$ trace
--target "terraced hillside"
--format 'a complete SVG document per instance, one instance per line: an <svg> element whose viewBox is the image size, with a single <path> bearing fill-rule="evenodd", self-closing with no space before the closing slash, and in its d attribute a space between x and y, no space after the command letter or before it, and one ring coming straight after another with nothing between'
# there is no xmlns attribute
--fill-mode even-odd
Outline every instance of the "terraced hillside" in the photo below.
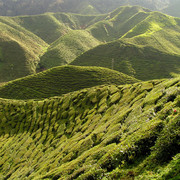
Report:
<svg viewBox="0 0 180 180"><path fill-rule="evenodd" d="M179 179L180 175L180 123L179 119L180 115L180 78L165 80L156 80L145 82L141 82L131 85L103 85L77 91L58 97L50 98L42 100L14 100L0 99L0 178L3 179L63 179L106 179L110 180L121 179Z"/></svg>
<svg viewBox="0 0 180 180"><path fill-rule="evenodd" d="M173 55L163 52L151 47L141 46L134 45L121 40L114 42L99 46L90 50L78 57L70 64L74 65L85 66L99 66L108 68L112 68L112 64L114 70L119 71L134 77L141 80L146 80L162 78L169 77L175 73L180 74L180 60L179 62L180 57L176 55Z"/></svg>
<svg viewBox="0 0 180 180"><path fill-rule="evenodd" d="M0 87L0 98L17 99L24 99L45 98L65 94L74 91L99 85L106 84L114 84L118 85L138 82L139 80L136 79L124 74L117 71L111 70L106 68L96 67L90 67L68 66L59 66L61 67L56 67L40 73L15 80L5 84L4 86Z"/></svg>

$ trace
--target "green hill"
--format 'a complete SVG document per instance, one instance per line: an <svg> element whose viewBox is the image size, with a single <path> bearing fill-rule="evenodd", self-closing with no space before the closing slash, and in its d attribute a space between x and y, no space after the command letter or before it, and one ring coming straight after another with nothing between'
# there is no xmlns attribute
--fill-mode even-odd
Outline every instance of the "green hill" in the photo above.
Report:
<svg viewBox="0 0 180 180"><path fill-rule="evenodd" d="M131 85L102 85L66 94L60 97L56 97L42 100L12 100L0 99L0 179L34 179L57 179L61 180L68 179L106 179L110 180L123 179L137 179L142 180L147 179L179 179L180 171L179 163L180 159L180 122L179 124L180 110L180 79L161 80L142 82Z"/></svg>
<svg viewBox="0 0 180 180"><path fill-rule="evenodd" d="M93 24L92 26L88 27L88 31L90 31L93 36L99 40L104 42L109 41L116 40L121 37L139 23L145 19L146 19L147 16L149 16L148 12L150 12L149 10L138 6L126 6L118 8L116 10L108 14L108 16L103 20Z"/></svg>
<svg viewBox="0 0 180 180"><path fill-rule="evenodd" d="M13 21L12 18L4 17L0 17L0 82L5 81L7 81L30 74L37 72L36 71L36 67L39 61L39 57L43 52L47 45L44 41L32 33L23 28Z"/></svg>
<svg viewBox="0 0 180 180"><path fill-rule="evenodd" d="M139 82L138 80L119 72L112 70L104 68L98 67L89 67L67 66L59 66L61 67L56 67L40 73L15 80L11 82L5 84L4 86L0 87L0 97L11 99L26 99L45 98L60 95L85 88L91 87L104 84L116 84L116 85Z"/></svg>
<svg viewBox="0 0 180 180"><path fill-rule="evenodd" d="M150 47L143 47L128 43L120 40L102 45L88 51L77 58L71 63L72 65L87 66L99 66L108 68L112 68L112 63L115 71L119 71L134 77L141 80L157 79L160 78L171 77L173 73L180 73L180 68L179 70L180 65L179 56L166 53L157 50L157 49Z"/></svg>
<svg viewBox="0 0 180 180"><path fill-rule="evenodd" d="M0 17L0 82L8 81L31 74L36 72L37 65L39 65L40 57L50 49L50 52L48 52L48 58L51 53L53 48L55 48L57 52L61 50L63 44L68 43L68 39L78 34L78 32L70 32L74 29L82 29L86 26L88 26L106 17L104 15L100 16L87 16L75 15L60 13L55 14L49 13L48 14L32 16L5 17ZM69 52L70 55L65 55L68 51L60 55L64 58L72 58L90 48L94 46L100 42L95 39L88 33L82 30L82 34L79 32L79 45L77 38L75 37L77 47L71 47L73 52ZM64 37L62 43L57 39L69 32L70 34ZM83 45L82 43L82 38L88 39ZM53 46L48 49L49 44L55 41L57 41L51 45ZM58 42L60 42L59 49L57 49L58 45ZM87 38L91 38L92 42L91 40ZM58 65L57 63L54 65ZM48 63L51 64L51 62Z"/></svg>
<svg viewBox="0 0 180 180"><path fill-rule="evenodd" d="M147 9L137 6L126 6L117 9L110 13L101 15L83 15L64 13L48 13L40 15L28 16L4 17L0 17L0 82L8 81L44 70L56 66L68 64L74 61L73 65L83 65L92 66L95 64L105 67L112 68L112 58L115 62L114 69L126 73L139 79L146 80L156 78L170 77L171 73L179 73L179 63L178 59L180 55L180 19L156 12L152 12ZM161 73L159 70L161 62L165 70ZM103 44L94 49L93 48L100 44ZM152 67L156 72L151 72ZM87 52L87 57L85 51L93 49ZM107 45L106 42L112 42ZM97 54L89 54L92 52ZM153 66L151 62L155 62ZM144 73L146 69L148 73ZM124 47L126 50L122 51Z"/></svg>
<svg viewBox="0 0 180 180"><path fill-rule="evenodd" d="M41 58L40 67L43 68L41 67L49 68L62 65L68 64L74 60L77 56L82 54L84 52L100 44L100 42L91 35L91 34L84 30L74 30L63 36L58 39L58 40L51 44L47 51Z"/></svg>
<svg viewBox="0 0 180 180"><path fill-rule="evenodd" d="M112 60L114 65L114 69L132 76L132 75L138 79L145 80L162 78L166 77L170 77L172 73L179 73L179 69L180 65L179 61L180 55L180 19L171 17L157 12L140 12L141 10L136 7L127 7L120 9L116 15L107 22L114 22L116 26L112 25L113 28L119 25L119 29L121 29L116 38L116 40L119 35L119 39L112 42L100 45L86 52L75 59L71 64L75 65L86 66L100 66L110 68L112 67ZM105 40L106 41L114 38L110 34L114 34L111 29L106 28L106 33L103 34L102 26L96 26L96 31L103 36L101 36L92 32L93 35ZM132 11L132 15L127 13L129 8L134 9L136 13ZM127 20L123 23L117 23L125 18ZM137 21L133 24L135 18L136 19ZM128 14L130 17L128 20L127 16ZM122 13L124 16L123 18Z"/></svg>
<svg viewBox="0 0 180 180"><path fill-rule="evenodd" d="M32 16L26 16L14 17L13 20L19 24L21 26L25 28L31 32L35 34L49 44L50 43L51 43L61 36L71 30L70 29L70 28L63 23L57 20L51 13L49 13L45 14Z"/></svg>

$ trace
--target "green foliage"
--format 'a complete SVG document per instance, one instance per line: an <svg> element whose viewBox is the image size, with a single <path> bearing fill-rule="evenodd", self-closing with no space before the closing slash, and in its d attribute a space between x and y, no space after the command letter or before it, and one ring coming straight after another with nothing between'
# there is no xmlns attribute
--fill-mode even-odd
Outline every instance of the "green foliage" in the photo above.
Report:
<svg viewBox="0 0 180 180"><path fill-rule="evenodd" d="M180 109L179 78L174 79L158 80L137 83L129 85L103 85L77 91L60 96L39 100L14 100L0 99L0 173L2 178L7 179L178 179L179 175L179 144L180 125L179 123ZM157 94L162 91L161 95Z"/></svg>

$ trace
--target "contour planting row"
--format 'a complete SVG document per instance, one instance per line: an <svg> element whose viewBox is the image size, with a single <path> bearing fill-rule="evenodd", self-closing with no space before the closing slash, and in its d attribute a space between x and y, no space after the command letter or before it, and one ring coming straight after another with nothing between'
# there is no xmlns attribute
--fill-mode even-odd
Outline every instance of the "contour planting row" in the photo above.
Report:
<svg viewBox="0 0 180 180"><path fill-rule="evenodd" d="M173 80L153 81L121 86L110 85L108 86L99 86L67 94L60 97L51 98L38 101L34 100L20 101L0 99L0 174L2 179L100 179L103 177L110 179L115 179L121 176L126 177L144 175L142 170L149 168L154 176L158 174L152 170L162 163L168 164L176 154L172 164L176 162L179 150L179 126L180 96L180 87L179 79L171 79ZM174 176L171 167L168 172L162 171L161 177Z"/></svg>

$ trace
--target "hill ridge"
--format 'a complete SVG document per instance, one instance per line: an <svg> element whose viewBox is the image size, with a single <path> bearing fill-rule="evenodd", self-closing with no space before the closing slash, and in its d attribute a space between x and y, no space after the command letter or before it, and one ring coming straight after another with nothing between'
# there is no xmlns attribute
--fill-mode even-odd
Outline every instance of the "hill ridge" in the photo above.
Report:
<svg viewBox="0 0 180 180"><path fill-rule="evenodd" d="M117 71L105 68L97 67L86 67L74 66L63 66L55 67L51 69L41 72L35 75L32 75L12 81L0 87L0 97L12 99L32 99L47 98L53 96L57 96L81 89L95 86L105 84L125 84L138 82L139 80Z"/></svg>

